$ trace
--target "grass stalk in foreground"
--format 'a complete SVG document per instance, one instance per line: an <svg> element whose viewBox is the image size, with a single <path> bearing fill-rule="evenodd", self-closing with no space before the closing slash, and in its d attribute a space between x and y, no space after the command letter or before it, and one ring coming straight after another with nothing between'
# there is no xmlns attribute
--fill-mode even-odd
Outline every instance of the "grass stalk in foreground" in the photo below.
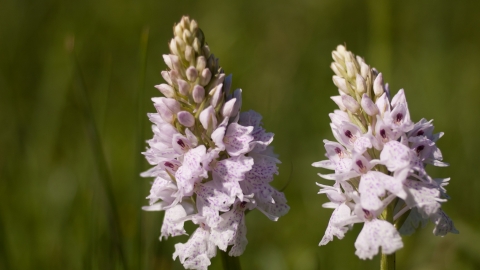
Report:
<svg viewBox="0 0 480 270"><path fill-rule="evenodd" d="M127 265L122 245L122 239L120 227L120 222L114 197L111 185L111 178L103 148L99 133L97 129L91 104L88 97L86 84L84 79L76 53L72 43L71 52L79 82L79 89L81 101L82 111L84 115L87 130L88 138L91 144L94 155L94 159L99 173L100 185L103 189L106 198L107 214L110 227L112 230L113 245L117 251L121 264L125 269Z"/></svg>

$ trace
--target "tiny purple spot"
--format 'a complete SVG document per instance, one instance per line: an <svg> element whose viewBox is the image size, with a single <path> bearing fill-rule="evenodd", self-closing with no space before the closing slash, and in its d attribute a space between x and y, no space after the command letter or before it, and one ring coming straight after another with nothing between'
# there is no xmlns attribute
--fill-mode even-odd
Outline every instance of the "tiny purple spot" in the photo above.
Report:
<svg viewBox="0 0 480 270"><path fill-rule="evenodd" d="M384 139L386 139L386 133L385 129L381 129L380 132L381 137Z"/></svg>
<svg viewBox="0 0 480 270"><path fill-rule="evenodd" d="M424 149L424 145L421 145L416 148L416 150L418 156L423 149Z"/></svg>
<svg viewBox="0 0 480 270"><path fill-rule="evenodd" d="M184 144L183 140L179 139L177 142L177 144L178 144L183 148L185 148L185 142Z"/></svg>
<svg viewBox="0 0 480 270"><path fill-rule="evenodd" d="M353 136L353 135L350 130L346 130L345 132L345 136L349 137L347 138L352 138Z"/></svg>
<svg viewBox="0 0 480 270"><path fill-rule="evenodd" d="M398 122L402 121L403 117L404 117L402 113L398 113L396 116L396 122Z"/></svg>
<svg viewBox="0 0 480 270"><path fill-rule="evenodd" d="M360 168L361 169L363 169L365 167L362 162L361 160L357 160L356 163Z"/></svg>

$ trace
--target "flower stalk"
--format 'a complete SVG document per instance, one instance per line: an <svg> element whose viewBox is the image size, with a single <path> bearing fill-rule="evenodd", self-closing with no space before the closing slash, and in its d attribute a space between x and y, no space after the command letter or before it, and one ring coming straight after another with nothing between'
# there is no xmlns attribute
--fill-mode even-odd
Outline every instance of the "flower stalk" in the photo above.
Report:
<svg viewBox="0 0 480 270"><path fill-rule="evenodd" d="M221 253L223 269L228 270L241 270L241 267L239 257L237 257L229 256L227 252L225 251L220 251Z"/></svg>
<svg viewBox="0 0 480 270"><path fill-rule="evenodd" d="M396 268L396 253L394 252L390 254L385 254L382 250L381 259L381 263L380 261L381 266L380 269L383 270L395 270ZM394 210L394 203L390 203L385 209L382 215L385 219L388 222L392 224L394 223L394 218L393 214Z"/></svg>

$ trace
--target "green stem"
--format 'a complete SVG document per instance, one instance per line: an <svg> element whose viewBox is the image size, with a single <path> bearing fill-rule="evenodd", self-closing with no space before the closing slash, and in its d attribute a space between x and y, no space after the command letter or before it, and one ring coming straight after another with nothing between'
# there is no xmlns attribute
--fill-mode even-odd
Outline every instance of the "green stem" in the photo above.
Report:
<svg viewBox="0 0 480 270"><path fill-rule="evenodd" d="M395 270L395 262L396 258L395 257L395 253L389 254L390 255L384 254L382 251L381 260L381 270ZM395 200L389 204L385 209L382 214L382 215L384 219L392 224L394 223L393 220L393 213L395 204Z"/></svg>
<svg viewBox="0 0 480 270"><path fill-rule="evenodd" d="M220 251L222 258L223 269L228 270L241 270L241 267L239 257L231 256L228 255L228 250L227 252L223 251L220 250Z"/></svg>
<svg viewBox="0 0 480 270"><path fill-rule="evenodd" d="M381 270L394 270L395 268L395 259L396 261L395 253L388 255L382 253L381 262Z"/></svg>

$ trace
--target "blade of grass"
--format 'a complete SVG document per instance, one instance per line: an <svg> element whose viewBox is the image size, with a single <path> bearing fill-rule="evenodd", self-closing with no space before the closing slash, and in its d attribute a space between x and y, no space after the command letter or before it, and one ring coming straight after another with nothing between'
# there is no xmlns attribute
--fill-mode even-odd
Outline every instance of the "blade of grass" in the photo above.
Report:
<svg viewBox="0 0 480 270"><path fill-rule="evenodd" d="M81 105L87 131L88 138L91 144L94 155L94 159L98 170L101 189L102 188L106 198L106 210L109 223L112 230L111 236L112 234L113 245L117 251L121 264L125 269L127 266L122 244L122 238L120 226L120 221L111 185L111 178L99 133L97 129L91 104L88 97L87 88L74 46L72 43L71 53L79 83L78 91L81 98ZM113 261L111 265L116 264Z"/></svg>

